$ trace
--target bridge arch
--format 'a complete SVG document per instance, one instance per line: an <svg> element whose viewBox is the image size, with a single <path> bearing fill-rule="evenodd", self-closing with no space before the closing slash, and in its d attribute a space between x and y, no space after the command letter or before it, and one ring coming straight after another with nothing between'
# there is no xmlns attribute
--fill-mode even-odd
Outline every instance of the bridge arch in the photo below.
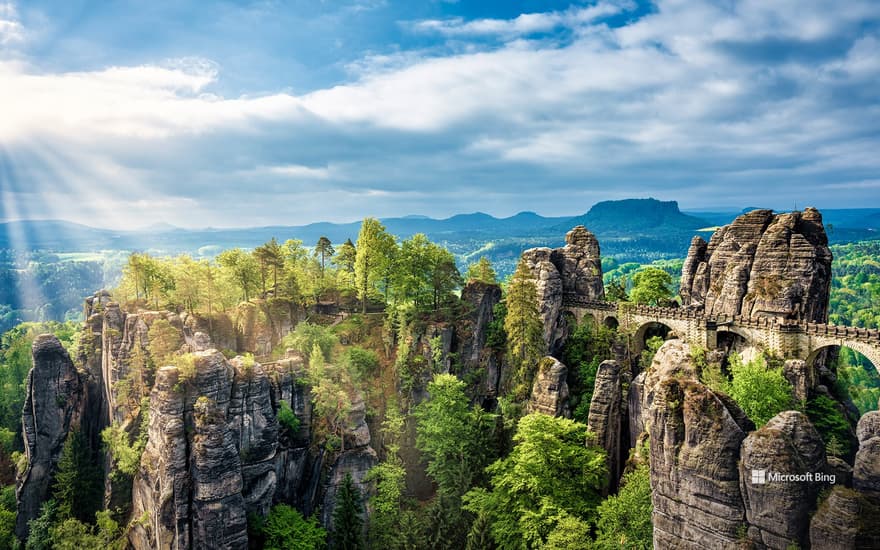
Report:
<svg viewBox="0 0 880 550"><path fill-rule="evenodd" d="M636 355L640 354L646 347L648 339L655 336L659 337L665 340L673 331L672 327L667 324L660 321L653 320L642 323L633 335L633 350Z"/></svg>
<svg viewBox="0 0 880 550"><path fill-rule="evenodd" d="M831 350L837 350L844 348L857 352L871 363L877 373L880 374L880 350L860 342L851 342L846 341L837 343L827 343L820 345L811 351L807 357L806 362L809 366L813 366L820 355L824 352Z"/></svg>
<svg viewBox="0 0 880 550"><path fill-rule="evenodd" d="M614 330L617 330L619 327L619 322L616 316L612 315L606 315L603 321L603 325L607 328Z"/></svg>

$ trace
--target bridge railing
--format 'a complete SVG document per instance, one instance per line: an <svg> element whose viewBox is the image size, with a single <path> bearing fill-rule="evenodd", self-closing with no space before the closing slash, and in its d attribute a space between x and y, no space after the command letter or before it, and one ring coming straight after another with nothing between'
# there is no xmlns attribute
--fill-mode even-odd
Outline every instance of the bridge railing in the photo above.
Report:
<svg viewBox="0 0 880 550"><path fill-rule="evenodd" d="M853 339L871 343L880 343L880 330L783 319L776 317L762 317L752 318L741 315L721 315L707 316L701 311L690 308L661 307L630 303L592 300L572 294L564 294L563 299L563 307L575 307L609 312L620 311L625 314L632 314L650 317L683 320L695 319L720 324L731 324L742 327L788 332L802 332L806 334Z"/></svg>

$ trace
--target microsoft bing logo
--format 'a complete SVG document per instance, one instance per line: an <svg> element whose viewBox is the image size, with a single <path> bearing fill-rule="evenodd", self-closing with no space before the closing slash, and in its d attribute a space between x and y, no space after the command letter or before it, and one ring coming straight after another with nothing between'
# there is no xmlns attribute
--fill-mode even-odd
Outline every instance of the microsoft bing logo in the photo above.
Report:
<svg viewBox="0 0 880 550"><path fill-rule="evenodd" d="M767 481L766 470L751 470L751 484L766 484Z"/></svg>

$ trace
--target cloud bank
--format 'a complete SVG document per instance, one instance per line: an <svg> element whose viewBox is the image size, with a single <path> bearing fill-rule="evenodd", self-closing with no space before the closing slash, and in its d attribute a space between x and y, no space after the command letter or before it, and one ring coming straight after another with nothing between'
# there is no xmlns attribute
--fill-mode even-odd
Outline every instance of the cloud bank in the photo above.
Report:
<svg viewBox="0 0 880 550"><path fill-rule="evenodd" d="M606 2L508 18L438 18L398 21L402 32L432 40L428 47L408 50L389 46L389 52L364 51L350 80L300 93L284 91L227 97L215 90L225 77L223 66L202 55L81 71L46 70L28 48L28 32L13 5L0 3L0 218L63 218L103 226L148 225L161 220L190 227L289 224L415 213L440 216L478 210L507 215L523 209L558 215L581 213L598 200L636 196L676 199L685 207L768 205L876 206L880 142L880 9L874 1L723 2L662 0L644 10L629 2Z"/></svg>

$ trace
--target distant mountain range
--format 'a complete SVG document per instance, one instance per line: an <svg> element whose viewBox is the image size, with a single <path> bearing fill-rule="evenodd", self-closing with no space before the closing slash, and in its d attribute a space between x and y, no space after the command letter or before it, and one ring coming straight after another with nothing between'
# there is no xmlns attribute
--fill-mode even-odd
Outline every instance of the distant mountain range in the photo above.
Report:
<svg viewBox="0 0 880 550"><path fill-rule="evenodd" d="M676 201L659 201L651 198L599 202L583 215L574 217L547 217L531 212L523 212L507 218L497 218L481 212L457 215L444 219L415 216L382 219L389 232L403 239L420 232L447 246L464 261L475 255L485 255L499 259L517 257L522 249L532 246L555 246L562 242L566 231L576 225L583 224L598 236L604 254L626 261L684 256L691 236L700 230L730 222L739 212L681 212ZM122 231L95 228L60 220L34 220L0 223L0 249L64 252L79 252L109 250L147 250L163 254L189 253L210 256L222 249L233 247L253 248L274 236L279 239L297 238L310 245L323 235L335 243L357 238L360 222L342 223L322 222L299 226L274 226L247 228L203 229L183 229L161 223L144 230ZM823 215L833 242L876 238L880 220L880 208L824 210Z"/></svg>

